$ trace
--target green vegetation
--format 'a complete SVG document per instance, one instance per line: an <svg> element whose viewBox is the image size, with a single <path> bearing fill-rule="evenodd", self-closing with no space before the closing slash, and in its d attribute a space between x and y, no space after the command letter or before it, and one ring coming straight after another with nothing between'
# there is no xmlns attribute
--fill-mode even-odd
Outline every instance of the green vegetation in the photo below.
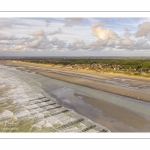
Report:
<svg viewBox="0 0 150 150"><path fill-rule="evenodd" d="M116 65L120 65L122 68L127 69L131 68L134 69L141 69L141 68L146 71L146 70L150 70L150 59L132 59L129 58L125 59L43 59L39 60L35 59L34 61L34 59L28 60L23 60L26 61L34 62L38 63L49 64L59 65L58 64L64 65L68 65L83 64L104 64L110 66Z"/></svg>
<svg viewBox="0 0 150 150"><path fill-rule="evenodd" d="M51 64L51 65L64 67L78 69L86 69L93 70L101 72L106 72L121 73L131 75L143 76L150 77L150 58L100 58L94 58L90 59L86 58L51 58L43 59L37 58L35 59L27 59L21 60L21 61L37 63L44 64Z"/></svg>

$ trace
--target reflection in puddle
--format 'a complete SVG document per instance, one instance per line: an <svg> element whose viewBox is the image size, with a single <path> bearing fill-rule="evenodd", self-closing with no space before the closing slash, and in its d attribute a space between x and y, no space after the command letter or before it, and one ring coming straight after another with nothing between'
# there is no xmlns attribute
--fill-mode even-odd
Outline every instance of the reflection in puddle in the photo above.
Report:
<svg viewBox="0 0 150 150"><path fill-rule="evenodd" d="M86 102L83 100L86 98L90 99L92 101L93 98L87 97L85 96L88 96L80 92L74 90L70 88L62 87L58 89L53 91L52 93L54 94L56 98L59 103L60 104L68 108L72 109L76 112L90 119L95 122L100 123L102 119L106 119L101 109L93 106L93 105ZM110 121L113 119L108 117L106 118L110 120L108 121Z"/></svg>
<svg viewBox="0 0 150 150"><path fill-rule="evenodd" d="M58 102L64 106L65 106L76 111L76 112L80 112L83 115L85 115L89 117L89 116L93 116L94 118L103 114L100 113L103 112L99 109L95 108L93 108L93 106L89 104L84 102L82 99L84 95L83 94L83 93L78 92L70 88L64 87L57 89L52 92L57 98ZM82 93L82 97L81 95Z"/></svg>

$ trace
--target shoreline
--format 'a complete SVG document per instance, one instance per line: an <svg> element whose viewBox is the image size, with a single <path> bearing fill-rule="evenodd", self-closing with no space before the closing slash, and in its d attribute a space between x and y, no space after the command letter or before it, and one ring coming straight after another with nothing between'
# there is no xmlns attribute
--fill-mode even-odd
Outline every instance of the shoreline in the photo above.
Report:
<svg viewBox="0 0 150 150"><path fill-rule="evenodd" d="M130 88L112 84L101 82L99 82L88 79L77 77L66 75L60 74L53 72L46 72L48 69L60 71L67 72L78 75L79 74L80 76L80 74L84 76L85 75L93 77L97 77L103 80L104 79L112 80L112 79L120 77L119 78L121 79L125 77L126 76L121 75L103 74L98 74L91 72L83 71L68 70L61 68L51 68L50 66L46 65L41 65L33 63L29 63L17 62L8 61L4 63L4 64L17 67L25 67L23 68L18 68L18 70L28 70L29 72L33 72L52 78L67 82L80 85L91 88L104 91L107 92L124 96L138 100L150 102L149 96L150 98L150 92L137 89ZM145 78L136 78L128 76L127 75L127 79L132 80L134 79L136 81L132 81L128 82L133 84L133 86L135 86L145 84L150 87L149 80L148 78L148 80ZM11 64L9 63L12 62Z"/></svg>

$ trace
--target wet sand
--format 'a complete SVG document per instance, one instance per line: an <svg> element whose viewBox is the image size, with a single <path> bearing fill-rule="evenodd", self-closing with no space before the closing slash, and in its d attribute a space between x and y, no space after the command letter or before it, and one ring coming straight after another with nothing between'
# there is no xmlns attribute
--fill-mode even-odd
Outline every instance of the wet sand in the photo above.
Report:
<svg viewBox="0 0 150 150"><path fill-rule="evenodd" d="M75 94L76 97L81 96L82 98L83 99L79 102L74 102L71 100L66 101L59 99L56 95L50 94L59 101L59 104L74 110L82 115L87 117L93 121L106 127L113 132L149 132L150 130L150 120L149 120L134 113L130 111L117 106L107 102L98 100L98 99L87 97L89 96L84 96L79 94Z"/></svg>
<svg viewBox="0 0 150 150"><path fill-rule="evenodd" d="M24 67L26 68L17 68L22 71L25 70L29 70L29 72L35 72L42 75L52 78L67 82L77 84L88 87L112 93L117 94L128 97L138 99L136 100L141 100L150 102L150 92L126 87L116 85L107 83L94 81L89 79L71 76L69 75L65 75L52 72L47 72L47 70L51 69L55 71L65 72L75 74L79 74L85 76L95 77L99 78L103 80L108 80L113 81L114 78L117 78L121 80L118 82L122 82L121 79L130 79L123 82L126 84L130 83L133 87L135 86L139 86L144 85L148 86L150 90L150 80L149 78L135 77L123 75L111 74L96 73L91 71L75 70L70 70L62 68L55 68L48 65L38 64L32 63L16 62L18 63L14 62L11 61L11 64L8 60L8 62L5 62L5 63L13 66Z"/></svg>
<svg viewBox="0 0 150 150"><path fill-rule="evenodd" d="M133 89L131 89L124 87L119 86L119 89L118 86L110 84L94 81L87 79L80 78L76 77L66 76L67 75L62 75L55 73L51 73L40 71L36 71L36 73L52 78L67 82L80 85L91 88L104 91L112 93L121 95L133 98L142 100L147 101L149 101L150 103L150 94L149 92L141 91Z"/></svg>
<svg viewBox="0 0 150 150"><path fill-rule="evenodd" d="M95 108L102 110L103 117L102 115L99 119L95 119L92 121L94 121L103 125L103 126L107 126L112 132L119 132L117 131L126 132L134 132L132 131L141 132L146 132L150 131L150 120L147 120L147 119L140 116L127 110L117 106L110 103L105 102L103 101L99 101L96 99L92 99L92 102L90 98L84 96L83 101L91 105ZM93 117L94 119L94 116Z"/></svg>

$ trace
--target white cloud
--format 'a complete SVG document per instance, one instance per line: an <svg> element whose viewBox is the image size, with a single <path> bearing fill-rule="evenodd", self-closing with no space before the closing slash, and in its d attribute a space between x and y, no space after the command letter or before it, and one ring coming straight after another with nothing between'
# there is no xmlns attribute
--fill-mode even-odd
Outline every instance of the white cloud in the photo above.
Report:
<svg viewBox="0 0 150 150"><path fill-rule="evenodd" d="M116 40L117 38L117 34L113 31L111 29L107 28L102 25L98 23L93 23L92 26L92 31L93 35L99 38L100 39L105 41L111 39L112 40Z"/></svg>
<svg viewBox="0 0 150 150"><path fill-rule="evenodd" d="M42 36L46 33L41 29L36 29L38 30L34 31L32 35L35 36Z"/></svg>
<svg viewBox="0 0 150 150"><path fill-rule="evenodd" d="M135 34L136 38L137 37L147 36L150 32L150 22L145 22L143 23L138 25L138 30Z"/></svg>
<svg viewBox="0 0 150 150"><path fill-rule="evenodd" d="M26 18L14 18L8 19L0 18L0 51L18 51L18 53L22 51L34 51L35 56L37 51L42 53L49 52L53 50L57 53L61 52L68 53L78 53L79 51L88 52L85 54L90 54L91 51L103 51L110 50L115 51L115 49L123 51L127 51L129 50L131 51L138 50L136 51L147 50L147 52L150 48L149 42L150 36L150 24L149 20L140 22L138 27L139 20L132 25L132 22L129 22L127 28L124 29L125 26L115 23L111 23L112 18L109 22L102 22L99 18L95 18L91 21L86 21L86 19L80 18L76 18L60 19L58 22L57 18L51 19L47 19L42 18L38 19ZM101 21L102 24L98 23L92 23L96 21ZM80 24L83 22L84 20L84 24ZM125 21L122 21L124 25ZM107 27L105 24L107 23Z"/></svg>

